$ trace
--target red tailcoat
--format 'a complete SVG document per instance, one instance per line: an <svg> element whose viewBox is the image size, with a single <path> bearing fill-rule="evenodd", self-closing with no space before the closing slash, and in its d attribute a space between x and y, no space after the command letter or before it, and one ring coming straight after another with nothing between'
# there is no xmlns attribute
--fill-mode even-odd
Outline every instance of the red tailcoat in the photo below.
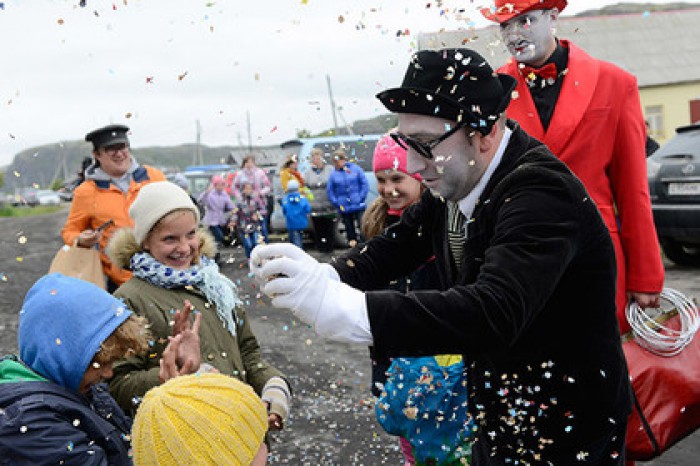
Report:
<svg viewBox="0 0 700 466"><path fill-rule="evenodd" d="M646 170L645 145L645 126L635 77L610 63L595 59L569 41L561 40L561 45L569 50L568 69L547 131L545 132L524 77L518 72L516 60L512 59L498 71L516 77L518 83L507 111L508 117L518 121L529 134L545 143L583 182L600 211L614 242L618 267L616 305L621 332L630 330L624 315L626 292L660 292L663 286L664 272L651 209Z"/></svg>

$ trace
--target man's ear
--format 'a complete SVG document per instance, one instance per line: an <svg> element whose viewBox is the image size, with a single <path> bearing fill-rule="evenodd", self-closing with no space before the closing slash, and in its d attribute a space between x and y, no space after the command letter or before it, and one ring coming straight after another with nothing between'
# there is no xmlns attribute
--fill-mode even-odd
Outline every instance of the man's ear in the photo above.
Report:
<svg viewBox="0 0 700 466"><path fill-rule="evenodd" d="M499 130L497 121L491 128L490 132L488 134L484 135L477 133L478 137L479 151L481 153L487 153L491 151L495 151L500 143L500 139L498 138Z"/></svg>

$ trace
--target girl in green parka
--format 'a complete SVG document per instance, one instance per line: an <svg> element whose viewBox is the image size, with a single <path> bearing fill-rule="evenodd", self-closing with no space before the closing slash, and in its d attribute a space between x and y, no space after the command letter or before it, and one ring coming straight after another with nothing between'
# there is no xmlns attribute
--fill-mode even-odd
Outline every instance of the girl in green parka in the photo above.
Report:
<svg viewBox="0 0 700 466"><path fill-rule="evenodd" d="M128 307L148 320L153 338L150 342L150 350L145 356L126 359L116 364L110 386L111 393L123 408L135 411L140 400L149 389L164 382L159 377L159 359L173 331L174 310L188 305L202 315L199 331L202 363L207 364L220 373L233 376L250 385L268 406L270 430L279 430L285 425L290 399L290 387L282 374L262 359L258 342L253 333L235 285L220 272L214 260L217 245L208 232L198 228L199 212L185 191L170 182L157 182L144 186L129 211L135 227L116 231L106 251L114 263L133 272L133 277L116 290L115 296L124 300Z"/></svg>

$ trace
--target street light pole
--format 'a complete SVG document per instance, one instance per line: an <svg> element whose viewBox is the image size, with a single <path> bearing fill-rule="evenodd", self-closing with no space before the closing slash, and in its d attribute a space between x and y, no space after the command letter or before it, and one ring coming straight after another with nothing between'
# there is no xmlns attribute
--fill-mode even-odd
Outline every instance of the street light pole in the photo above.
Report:
<svg viewBox="0 0 700 466"><path fill-rule="evenodd" d="M336 110L336 105L333 96L330 77L329 75L326 75L327 86L331 108L333 120L333 128L334 134L338 134L338 128Z"/></svg>

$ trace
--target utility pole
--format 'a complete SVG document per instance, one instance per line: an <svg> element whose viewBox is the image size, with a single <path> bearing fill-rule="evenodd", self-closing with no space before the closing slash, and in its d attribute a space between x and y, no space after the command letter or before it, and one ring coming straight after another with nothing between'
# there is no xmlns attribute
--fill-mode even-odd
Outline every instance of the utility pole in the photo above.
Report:
<svg viewBox="0 0 700 466"><path fill-rule="evenodd" d="M355 134L352 128L347 122L342 112L343 108L342 106L338 106L337 109L338 116L339 116L341 120L343 125L346 129L348 135L355 135Z"/></svg>
<svg viewBox="0 0 700 466"><path fill-rule="evenodd" d="M250 115L249 111L247 109L246 114L247 133L248 137L248 152L252 152L253 147L252 140L251 126Z"/></svg>
<svg viewBox="0 0 700 466"><path fill-rule="evenodd" d="M196 119L196 144L194 157L194 161L193 165L202 165L203 163L201 149L201 128L200 121Z"/></svg>
<svg viewBox="0 0 700 466"><path fill-rule="evenodd" d="M326 78L328 91L331 108L333 120L333 128L334 134L337 134L338 127L337 120L336 109L336 105L333 96L330 77L327 73Z"/></svg>
<svg viewBox="0 0 700 466"><path fill-rule="evenodd" d="M60 142L58 151L59 155L58 156L59 160L57 164L49 185L41 187L50 189L53 185L59 178L59 174L63 169L63 182L67 182L67 174L66 159L67 155L62 142Z"/></svg>
<svg viewBox="0 0 700 466"><path fill-rule="evenodd" d="M64 149L64 145L63 142L60 142L59 145L61 153L61 159L63 174L63 181L65 182L69 180L70 176L69 170L68 168L67 161L68 155Z"/></svg>

